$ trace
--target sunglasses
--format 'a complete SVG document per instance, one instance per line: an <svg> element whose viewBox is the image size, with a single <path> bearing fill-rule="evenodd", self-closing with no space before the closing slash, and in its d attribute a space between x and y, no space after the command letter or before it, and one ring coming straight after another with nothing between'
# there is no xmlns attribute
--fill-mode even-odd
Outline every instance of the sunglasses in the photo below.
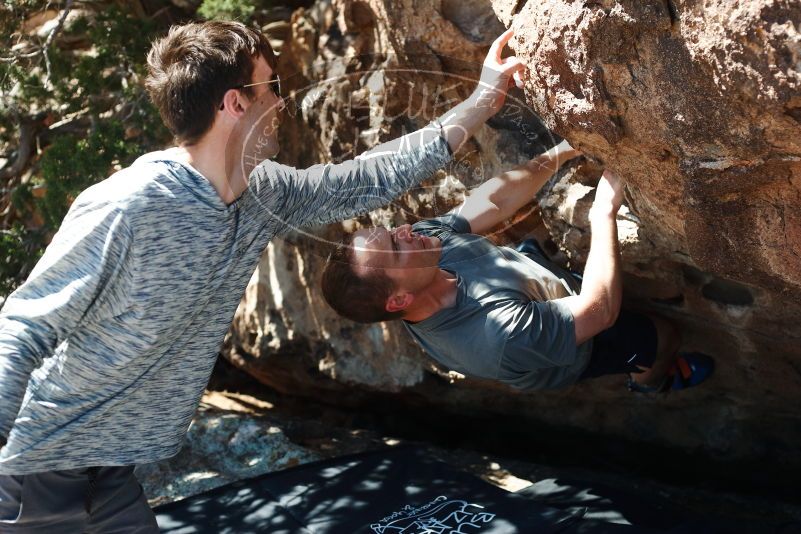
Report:
<svg viewBox="0 0 801 534"><path fill-rule="evenodd" d="M250 87L259 85L268 84L275 84L271 88L275 95L280 98L281 96L280 79L278 74L274 73L270 80L266 81L252 83L239 86L233 89L238 89Z"/></svg>
<svg viewBox="0 0 801 534"><path fill-rule="evenodd" d="M281 91L280 82L280 78L277 73L274 73L270 80L266 81L256 82L232 87L232 89L242 89L259 85L267 84L271 84L270 87L273 92L278 98L282 98ZM224 110L224 104L221 103L219 110Z"/></svg>

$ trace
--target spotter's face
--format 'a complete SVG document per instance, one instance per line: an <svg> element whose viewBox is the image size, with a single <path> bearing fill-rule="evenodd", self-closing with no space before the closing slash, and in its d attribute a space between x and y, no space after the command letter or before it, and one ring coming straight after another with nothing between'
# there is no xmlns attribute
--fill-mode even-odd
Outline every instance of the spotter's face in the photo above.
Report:
<svg viewBox="0 0 801 534"><path fill-rule="evenodd" d="M235 120L225 151L226 171L232 181L242 181L242 185L246 187L250 173L262 161L275 157L279 153L278 130L280 123L280 112L284 109L285 103L274 91L273 84L261 84L252 86L253 95L249 98L242 89L238 91L238 103L245 111L237 118L233 119L228 109L220 110L220 114L228 120ZM255 62L251 83L257 83L272 79L273 70L261 55Z"/></svg>

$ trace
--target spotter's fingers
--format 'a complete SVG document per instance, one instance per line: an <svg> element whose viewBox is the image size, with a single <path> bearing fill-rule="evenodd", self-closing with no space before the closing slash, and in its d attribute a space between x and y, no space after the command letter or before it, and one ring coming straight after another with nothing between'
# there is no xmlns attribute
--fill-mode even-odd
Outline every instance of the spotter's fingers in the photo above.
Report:
<svg viewBox="0 0 801 534"><path fill-rule="evenodd" d="M504 48L513 35L514 33L513 29L509 28L494 41L491 46L488 54L488 58L493 58L496 62L500 63L502 62L501 55Z"/></svg>

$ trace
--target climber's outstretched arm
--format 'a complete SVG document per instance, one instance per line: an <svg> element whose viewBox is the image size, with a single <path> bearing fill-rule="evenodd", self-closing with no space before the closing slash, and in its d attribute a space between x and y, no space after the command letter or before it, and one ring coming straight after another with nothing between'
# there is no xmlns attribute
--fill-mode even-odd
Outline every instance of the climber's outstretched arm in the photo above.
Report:
<svg viewBox="0 0 801 534"><path fill-rule="evenodd" d="M623 195L623 186L621 180L612 171L606 170L598 184L594 201L589 217L591 226L591 245L585 267L581 291L579 295L567 297L561 300L567 303L574 318L576 343L581 344L614 324L619 314L622 297L622 284L619 246L617 232L616 215L622 203Z"/></svg>
<svg viewBox="0 0 801 534"><path fill-rule="evenodd" d="M542 186L558 169L562 163L581 154L564 141L563 142L523 165L492 178L471 192L467 199L452 211L469 220L472 233L481 233L487 231L511 216L526 203L530 202Z"/></svg>

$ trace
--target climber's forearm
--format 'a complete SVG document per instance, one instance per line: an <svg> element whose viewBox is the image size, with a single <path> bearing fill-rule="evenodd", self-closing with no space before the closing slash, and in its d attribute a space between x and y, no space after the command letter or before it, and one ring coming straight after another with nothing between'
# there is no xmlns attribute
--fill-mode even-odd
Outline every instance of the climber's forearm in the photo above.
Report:
<svg viewBox="0 0 801 534"><path fill-rule="evenodd" d="M591 244L585 268L580 295L564 298L574 317L576 335L576 342L580 344L608 328L615 322L619 313L622 299L622 283L619 248L614 207L594 205L590 213L591 229Z"/></svg>
<svg viewBox="0 0 801 534"><path fill-rule="evenodd" d="M489 200L499 208L502 217L499 222L509 217L532 200L542 187L554 174L564 162L580 155L578 151L572 148L566 141L562 141L560 144L532 159L522 166L502 174L501 179L494 187L489 187L486 193Z"/></svg>
<svg viewBox="0 0 801 534"><path fill-rule="evenodd" d="M562 163L581 154L564 141L557 146L531 160L525 164L505 172L498 176L492 178L471 192L465 202L454 211L469 221L472 233L483 233L510 217L518 210L531 201L544 184L550 179Z"/></svg>
<svg viewBox="0 0 801 534"><path fill-rule="evenodd" d="M582 286L581 295L587 294L604 311L603 316L610 327L615 321L620 309L622 298L622 280L620 264L620 255L616 219L616 212L606 208L599 211L597 206L593 206L590 213L591 229L591 245L587 260Z"/></svg>

